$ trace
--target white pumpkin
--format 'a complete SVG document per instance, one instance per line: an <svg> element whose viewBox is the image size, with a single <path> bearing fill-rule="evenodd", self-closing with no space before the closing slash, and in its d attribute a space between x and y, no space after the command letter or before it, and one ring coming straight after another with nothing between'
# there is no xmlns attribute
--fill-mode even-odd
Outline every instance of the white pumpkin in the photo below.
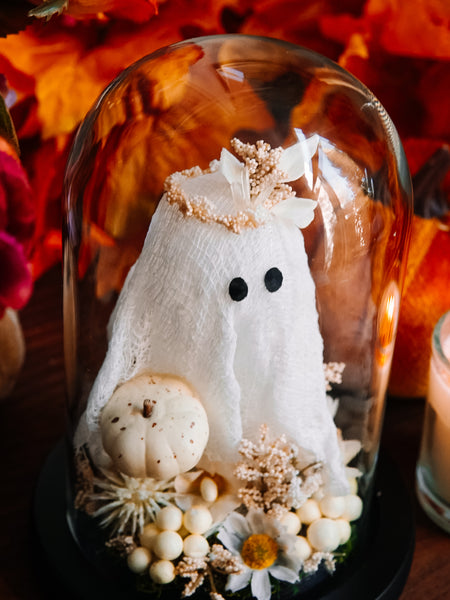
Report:
<svg viewBox="0 0 450 600"><path fill-rule="evenodd" d="M121 472L129 476L138 478L151 477L159 480L168 479L189 470L197 464L203 453L208 440L209 432L207 415L202 405L185 382L173 376L144 374L133 378L118 387L102 411L100 425L102 442L105 450L111 458L115 467Z"/></svg>

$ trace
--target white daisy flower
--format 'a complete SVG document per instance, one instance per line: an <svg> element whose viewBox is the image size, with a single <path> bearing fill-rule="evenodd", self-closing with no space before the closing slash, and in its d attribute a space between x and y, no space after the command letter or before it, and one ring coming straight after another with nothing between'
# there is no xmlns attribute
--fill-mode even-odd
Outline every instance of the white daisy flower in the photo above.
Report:
<svg viewBox="0 0 450 600"><path fill-rule="evenodd" d="M218 538L227 549L240 558L243 564L242 571L238 574L233 574L228 577L226 589L233 592L243 589L250 584L252 595L258 600L270 600L271 594L271 584L269 575L278 580L293 583L299 580L299 572L301 565L301 559L297 557L294 551L295 536L287 533L279 522L258 511L250 510L246 516L233 512L226 519L218 534Z"/></svg>

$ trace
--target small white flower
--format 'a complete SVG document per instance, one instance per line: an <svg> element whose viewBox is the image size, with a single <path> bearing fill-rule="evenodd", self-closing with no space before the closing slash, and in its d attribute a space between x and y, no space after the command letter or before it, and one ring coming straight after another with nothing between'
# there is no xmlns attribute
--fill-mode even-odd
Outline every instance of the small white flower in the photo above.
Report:
<svg viewBox="0 0 450 600"><path fill-rule="evenodd" d="M281 524L260 511L250 510L246 516L233 512L226 519L218 534L218 538L229 551L240 557L243 564L242 573L229 575L227 582L226 589L232 592L242 589L250 584L252 595L258 600L270 600L271 594L271 585L269 575L278 580L294 583L298 580L301 560L294 552L295 536L291 534L287 534Z"/></svg>

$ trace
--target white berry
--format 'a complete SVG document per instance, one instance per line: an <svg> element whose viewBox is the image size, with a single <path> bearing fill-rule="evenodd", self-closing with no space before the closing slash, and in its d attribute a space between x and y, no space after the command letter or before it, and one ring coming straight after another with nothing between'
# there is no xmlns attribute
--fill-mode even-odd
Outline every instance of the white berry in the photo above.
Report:
<svg viewBox="0 0 450 600"><path fill-rule="evenodd" d="M209 477L204 477L201 482L200 487L200 492L203 499L207 502L213 503L217 499L218 495L218 489L217 485L214 480Z"/></svg>
<svg viewBox="0 0 450 600"><path fill-rule="evenodd" d="M183 552L183 541L180 535L173 531L164 531L155 536L152 546L154 553L160 558L166 560L174 560Z"/></svg>
<svg viewBox="0 0 450 600"><path fill-rule="evenodd" d="M300 531L301 527L301 522L297 514L293 512L288 512L283 515L280 521L282 525L286 528L286 533L296 535Z"/></svg>
<svg viewBox="0 0 450 600"><path fill-rule="evenodd" d="M183 551L186 556L193 558L200 558L205 556L209 551L209 544L205 537L201 535L197 534L191 534L184 539L183 546Z"/></svg>
<svg viewBox="0 0 450 600"><path fill-rule="evenodd" d="M151 578L155 583L162 584L167 584L174 580L175 576L175 568L172 562L165 560L159 560L151 565L149 572Z"/></svg>
<svg viewBox="0 0 450 600"><path fill-rule="evenodd" d="M155 522L158 527L162 530L178 531L182 524L183 514L181 510L177 507L173 505L169 505L161 509L157 514Z"/></svg>
<svg viewBox="0 0 450 600"><path fill-rule="evenodd" d="M326 518L322 518L315 521L308 527L307 534L307 538L312 547L321 552L333 552L340 544L340 532L339 527L334 520Z"/></svg>
<svg viewBox="0 0 450 600"><path fill-rule="evenodd" d="M195 506L186 511L184 515L184 526L190 533L201 534L205 533L209 529L212 524L212 516L210 512L206 507L200 506Z"/></svg>
<svg viewBox="0 0 450 600"><path fill-rule="evenodd" d="M307 499L304 503L296 512L297 515L300 520L300 522L308 525L322 516L318 503L312 499Z"/></svg>
<svg viewBox="0 0 450 600"><path fill-rule="evenodd" d="M340 536L340 545L346 543L349 539L351 535L351 527L348 521L344 519L340 518L335 521L339 528Z"/></svg>
<svg viewBox="0 0 450 600"><path fill-rule="evenodd" d="M312 550L310 545L308 541L305 537L301 536L296 536L296 540L294 546L294 551L297 556L303 561L307 560L311 556Z"/></svg>
<svg viewBox="0 0 450 600"><path fill-rule="evenodd" d="M359 496L351 494L344 497L345 501L345 507L343 512L341 516L348 521L351 522L358 519L362 515L363 504L361 499Z"/></svg>
<svg viewBox="0 0 450 600"><path fill-rule="evenodd" d="M358 483L356 478L354 477L352 477L348 479L350 489L350 493L353 495L356 495L358 490Z"/></svg>
<svg viewBox="0 0 450 600"><path fill-rule="evenodd" d="M151 555L150 551L146 548L142 547L137 547L128 555L127 559L127 563L130 570L135 573L143 573L147 569L150 564L151 560Z"/></svg>
<svg viewBox="0 0 450 600"><path fill-rule="evenodd" d="M151 551L153 542L155 537L160 531L158 527L157 527L155 523L148 523L144 528L139 537L141 545L145 547Z"/></svg>
<svg viewBox="0 0 450 600"><path fill-rule="evenodd" d="M319 503L319 507L321 511L323 516L334 519L340 518L343 513L345 508L345 500L343 496L324 496Z"/></svg>

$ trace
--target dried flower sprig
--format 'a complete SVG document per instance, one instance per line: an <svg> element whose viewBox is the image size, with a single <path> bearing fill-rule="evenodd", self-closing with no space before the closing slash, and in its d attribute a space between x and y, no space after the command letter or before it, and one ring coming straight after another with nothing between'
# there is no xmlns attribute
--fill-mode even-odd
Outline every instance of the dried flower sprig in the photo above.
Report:
<svg viewBox="0 0 450 600"><path fill-rule="evenodd" d="M187 217L194 217L203 222L220 224L238 235L242 229L258 227L272 217L279 217L290 220L301 228L305 227L312 221L317 202L311 199L297 197L294 191L287 181L295 181L304 175L306 166L316 152L319 141L318 135L306 140L301 130L295 130L298 138L298 142L285 149L281 147L273 148L261 139L254 144L246 144L236 138L231 140L231 145L237 155L244 159L244 163L223 147L219 161L214 159L206 170L196 167L171 174L165 181L164 189L168 203L177 206L182 214ZM229 186L229 191L234 201L234 209L230 212L222 212L219 202L201 193L203 179L208 176L209 186L211 183L210 174L216 174L218 184L225 178ZM197 180L197 193L189 192L185 189L185 183L194 178Z"/></svg>
<svg viewBox="0 0 450 600"><path fill-rule="evenodd" d="M222 574L228 575L241 573L242 569L242 565L240 559L234 555L222 545L218 544L214 544L209 555L212 569Z"/></svg>
<svg viewBox="0 0 450 600"><path fill-rule="evenodd" d="M110 539L105 543L106 547L111 549L119 556L125 558L138 546L131 535L121 535Z"/></svg>
<svg viewBox="0 0 450 600"><path fill-rule="evenodd" d="M336 570L335 559L332 553L328 552L315 552L311 557L304 561L303 565L303 569L304 573L309 574L316 572L322 562L329 573L333 573Z"/></svg>
<svg viewBox="0 0 450 600"><path fill-rule="evenodd" d="M210 596L212 600L223 600L223 596L217 592L213 574L214 571L226 575L237 574L241 573L242 569L241 561L224 547L219 544L214 544L211 549L210 553L205 557L199 558L185 557L177 564L175 572L178 576L189 579L182 593L182 597L189 597L202 586L208 576L211 588Z"/></svg>
<svg viewBox="0 0 450 600"><path fill-rule="evenodd" d="M279 168L284 148L278 147L272 149L270 145L262 140L259 140L254 144L243 143L240 139L235 138L231 140L231 145L236 154L243 159L248 172L250 188L250 198L253 203L257 202L261 197L269 201L265 207L272 206L286 200L294 195L293 188L284 182L289 178L287 172Z"/></svg>
<svg viewBox="0 0 450 600"><path fill-rule="evenodd" d="M290 490L290 501L292 508L296 509L302 506L306 500L321 489L323 485L323 474L322 476L323 467L322 463L314 463L301 470L298 476L292 480Z"/></svg>
<svg viewBox="0 0 450 600"><path fill-rule="evenodd" d="M175 571L176 575L189 580L186 584L182 593L182 597L190 597L197 589L203 585L207 574L208 562L206 557L200 558L189 557L185 556L177 565Z"/></svg>
<svg viewBox="0 0 450 600"><path fill-rule="evenodd" d="M299 507L315 492L320 488L323 482L322 475L322 465L318 463L311 464L301 470L298 469L299 448L288 441L285 434L271 441L267 425L262 425L260 429L260 436L257 443L244 439L240 446L239 451L244 460L238 464L234 472L235 476L246 485L238 489L238 497L248 509L260 510L277 519L281 518L286 512Z"/></svg>
<svg viewBox="0 0 450 600"><path fill-rule="evenodd" d="M291 508L290 499L292 480L298 476L298 472L293 463L297 453L297 449L289 443L284 435L274 440L269 440L267 424L260 427L260 437L257 443L244 439L240 445L239 452L245 460L238 464L234 472L235 476L246 484L238 489L238 497L248 509L261 510L275 517L279 518Z"/></svg>
<svg viewBox="0 0 450 600"><path fill-rule="evenodd" d="M346 364L342 362L329 362L323 364L326 386L326 391L331 391L333 383L338 384L342 383L342 375L345 368Z"/></svg>

